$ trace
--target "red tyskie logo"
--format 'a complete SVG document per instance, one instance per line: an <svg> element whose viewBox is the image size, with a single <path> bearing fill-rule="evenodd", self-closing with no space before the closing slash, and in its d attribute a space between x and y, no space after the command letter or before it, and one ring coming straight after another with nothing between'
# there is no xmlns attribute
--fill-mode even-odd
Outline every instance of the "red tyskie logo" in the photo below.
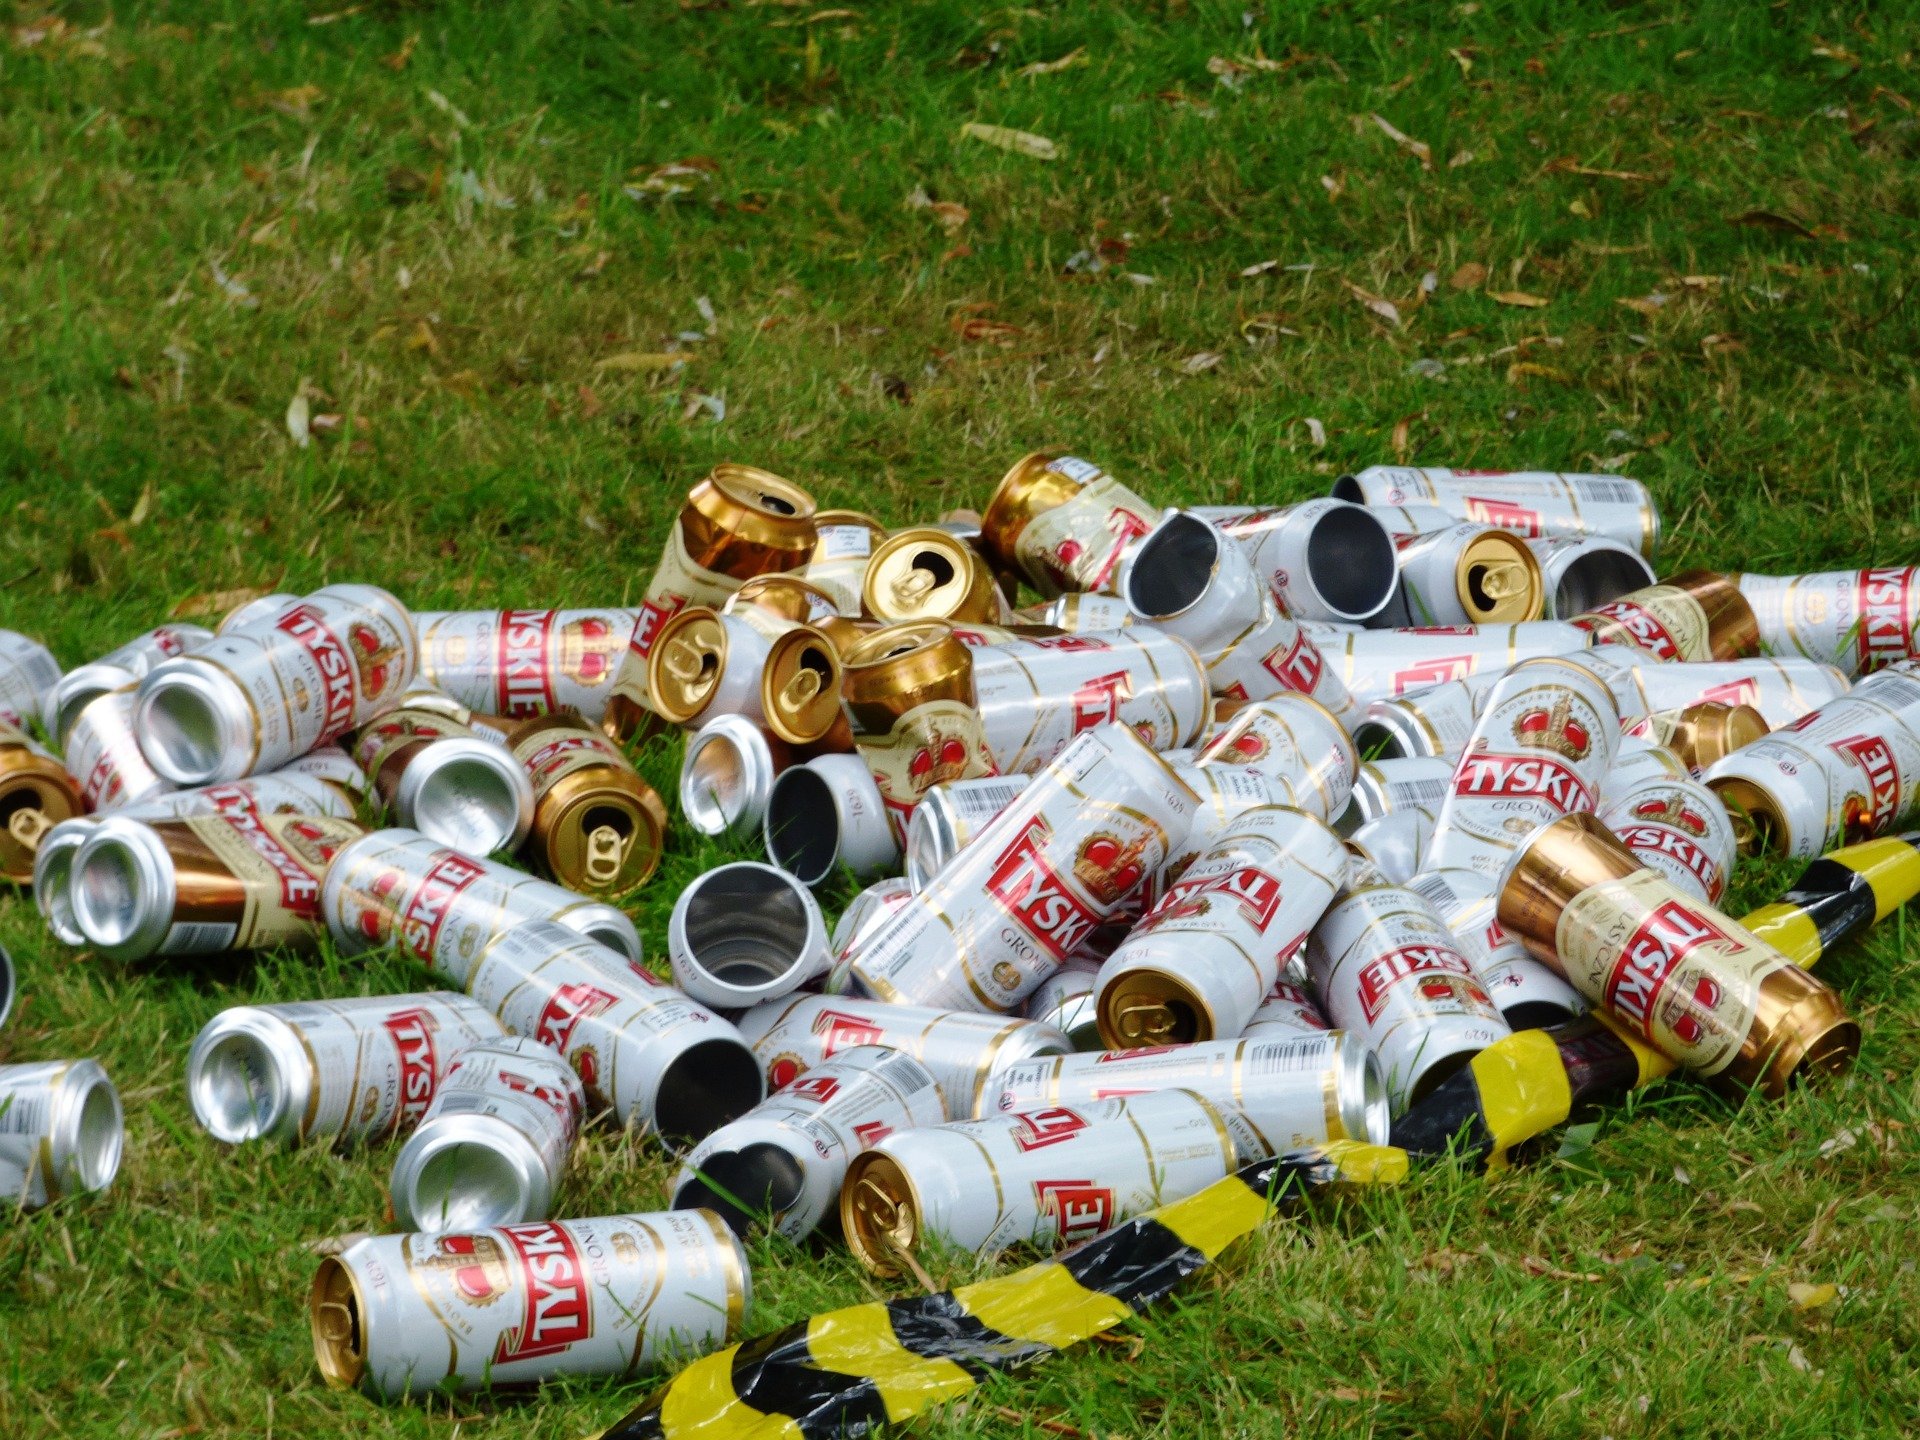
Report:
<svg viewBox="0 0 1920 1440"><path fill-rule="evenodd" d="M1626 825L1615 832L1616 836L1627 849L1642 857L1667 856L1700 881L1709 901L1716 901L1724 887L1724 876L1713 858L1689 835L1668 825L1655 823L1636 823Z"/></svg>
<svg viewBox="0 0 1920 1440"><path fill-rule="evenodd" d="M431 963L440 930L458 896L485 873L477 863L450 851L441 851L408 900L406 909L400 918L400 936L403 946L422 961Z"/></svg>
<svg viewBox="0 0 1920 1440"><path fill-rule="evenodd" d="M835 1077L812 1074L797 1078L786 1087L786 1093L823 1106L827 1103L841 1090L841 1084Z"/></svg>
<svg viewBox="0 0 1920 1440"><path fill-rule="evenodd" d="M630 650L643 661L648 657L659 632L666 622L689 604L689 597L671 592L643 602L630 643Z"/></svg>
<svg viewBox="0 0 1920 1440"><path fill-rule="evenodd" d="M576 1127L581 1117L581 1108L578 1098L579 1092L544 1085L530 1077L502 1068L496 1072L498 1082L507 1089L526 1096L548 1107L563 1124Z"/></svg>
<svg viewBox="0 0 1920 1440"><path fill-rule="evenodd" d="M1507 530L1531 538L1538 538L1544 535L1543 519L1539 511L1508 500L1468 495L1461 498L1469 520ZM1455 472L1456 476L1475 472ZM1489 474L1502 474L1507 472L1485 472Z"/></svg>
<svg viewBox="0 0 1920 1440"><path fill-rule="evenodd" d="M1857 643L1860 671L1863 675L1914 654L1911 594L1915 571L1906 567L1862 570L1859 576L1859 614Z"/></svg>
<svg viewBox="0 0 1920 1440"><path fill-rule="evenodd" d="M1401 947L1374 958L1361 967L1356 980L1365 1018L1369 1024L1375 1022L1386 1006L1390 992L1402 981L1425 975L1465 976L1481 999L1487 999L1475 979L1471 964L1457 952L1443 945L1429 944Z"/></svg>
<svg viewBox="0 0 1920 1440"><path fill-rule="evenodd" d="M1289 644L1277 647L1261 660L1262 667L1275 677L1283 686L1299 693L1311 695L1321 682L1325 666L1324 657L1303 629L1297 630Z"/></svg>
<svg viewBox="0 0 1920 1440"><path fill-rule="evenodd" d="M881 1027L859 1016L840 1011L825 1010L816 1017L812 1026L813 1033L822 1038L822 1058L829 1058L841 1050L883 1043L883 1032Z"/></svg>
<svg viewBox="0 0 1920 1440"><path fill-rule="evenodd" d="M1676 968L1697 948L1716 943L1734 944L1733 937L1705 916L1678 900L1665 902L1656 907L1627 940L1606 979L1604 990L1607 1006L1639 1027L1643 1038L1651 1040L1653 1017ZM1723 997L1719 984L1710 977L1702 977L1696 984L1689 1006L1670 1026L1684 1045L1697 1043L1708 1029L1698 1011L1711 1011Z"/></svg>
<svg viewBox="0 0 1920 1440"><path fill-rule="evenodd" d="M398 1105L391 1128L397 1130L417 1122L433 1098L438 1079L433 1020L424 1009L415 1007L389 1013L381 1022L394 1046L398 1065Z"/></svg>
<svg viewBox="0 0 1920 1440"><path fill-rule="evenodd" d="M556 612L550 611L506 611L501 613L497 657L497 695L502 714L515 717L548 713L555 708L547 661L549 636Z"/></svg>
<svg viewBox="0 0 1920 1440"><path fill-rule="evenodd" d="M318 876L282 845L278 839L262 825L259 814L251 808L221 811L217 816L271 866L279 883L281 907L306 921L319 919L320 880Z"/></svg>
<svg viewBox="0 0 1920 1440"><path fill-rule="evenodd" d="M1012 921L1057 961L1064 961L1097 926L1102 916L1083 900L1054 868L1043 849L1053 832L1044 817L1035 816L1018 832L995 861L985 889L1004 910Z"/></svg>
<svg viewBox="0 0 1920 1440"><path fill-rule="evenodd" d="M1062 1107L1024 1112L1015 1116L1011 1139L1023 1154L1065 1142L1088 1128L1089 1122L1075 1111Z"/></svg>
<svg viewBox="0 0 1920 1440"><path fill-rule="evenodd" d="M353 657L343 643L323 621L322 614L315 606L302 604L294 607L275 622L275 627L300 644L311 656L320 675L322 688L323 726L316 744L324 744L351 728L357 703L357 669Z"/></svg>
<svg viewBox="0 0 1920 1440"><path fill-rule="evenodd" d="M1422 661L1395 672L1392 679L1392 694L1396 697L1407 693L1466 678L1475 672L1475 657L1471 655L1451 655Z"/></svg>
<svg viewBox="0 0 1920 1440"><path fill-rule="evenodd" d="M1282 899L1281 881L1275 876L1256 866L1242 866L1220 876L1178 881L1136 928L1136 933L1198 914L1205 908L1210 898L1217 895L1237 905L1246 923L1260 934L1264 934L1276 914Z"/></svg>
<svg viewBox="0 0 1920 1440"><path fill-rule="evenodd" d="M1076 734L1119 719L1122 705L1133 698L1134 690L1131 674L1123 670L1091 679L1080 686L1072 695L1072 734Z"/></svg>
<svg viewBox="0 0 1920 1440"><path fill-rule="evenodd" d="M1088 1180L1049 1180L1034 1182L1035 1204L1041 1215L1053 1217L1059 1228L1060 1238L1064 1241L1090 1237L1111 1227L1115 1211L1113 1190Z"/></svg>
<svg viewBox="0 0 1920 1440"><path fill-rule="evenodd" d="M1657 616L1636 603L1623 599L1596 608L1589 616L1572 622L1590 630L1596 630L1596 619L1612 620L1627 633L1635 647L1663 661L1676 661L1683 658L1679 641Z"/></svg>
<svg viewBox="0 0 1920 1440"><path fill-rule="evenodd" d="M1517 756L1495 753L1466 756L1461 760L1452 782L1453 794L1465 798L1542 798L1564 814L1595 809L1594 794L1580 776L1552 755Z"/></svg>
<svg viewBox="0 0 1920 1440"><path fill-rule="evenodd" d="M1749 676L1705 688L1700 692L1697 703L1718 703L1730 706L1756 705L1759 699L1759 687L1757 681Z"/></svg>
<svg viewBox="0 0 1920 1440"><path fill-rule="evenodd" d="M559 986L544 1006L536 1022L534 1038L565 1055L568 1051L575 1031L581 1021L602 1015L617 1003L617 996L584 982Z"/></svg>
<svg viewBox="0 0 1920 1440"><path fill-rule="evenodd" d="M521 1325L502 1334L493 1358L496 1365L557 1354L592 1336L592 1313L585 1265L574 1237L556 1223L503 1226L498 1233L505 1236L525 1286Z"/></svg>
<svg viewBox="0 0 1920 1440"><path fill-rule="evenodd" d="M1899 815L1901 806L1901 778L1896 759L1886 738L1878 735L1866 735L1830 742L1832 750L1861 769L1867 783L1867 796L1848 796L1843 816L1844 840L1850 844L1885 832Z"/></svg>

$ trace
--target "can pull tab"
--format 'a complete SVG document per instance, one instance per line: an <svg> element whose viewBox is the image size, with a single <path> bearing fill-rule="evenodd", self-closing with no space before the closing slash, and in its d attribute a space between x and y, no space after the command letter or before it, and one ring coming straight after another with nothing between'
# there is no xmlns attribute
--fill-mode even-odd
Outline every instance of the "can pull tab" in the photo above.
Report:
<svg viewBox="0 0 1920 1440"><path fill-rule="evenodd" d="M17 842L30 851L37 852L41 841L52 825L44 811L36 808L24 808L14 812L9 818L7 824L9 832Z"/></svg>
<svg viewBox="0 0 1920 1440"><path fill-rule="evenodd" d="M1525 567L1514 561L1487 564L1482 570L1479 577L1479 586L1491 600L1500 601L1524 594L1528 587L1528 577Z"/></svg>
<svg viewBox="0 0 1920 1440"><path fill-rule="evenodd" d="M784 709L790 713L802 710L820 695L823 687L821 673L807 666L796 670L782 685L779 691L779 698Z"/></svg>
<svg viewBox="0 0 1920 1440"><path fill-rule="evenodd" d="M586 858L585 869L588 879L596 884L605 885L613 883L622 869L632 837L624 837L612 825L602 825L588 832L586 839Z"/></svg>
<svg viewBox="0 0 1920 1440"><path fill-rule="evenodd" d="M711 647L683 637L676 637L668 646L662 661L668 673L683 684L690 684L712 669L717 668L717 656Z"/></svg>
<svg viewBox="0 0 1920 1440"><path fill-rule="evenodd" d="M1166 1005L1158 1002L1143 1002L1119 1007L1116 1019L1121 1038L1131 1041L1146 1041L1150 1043L1166 1043L1175 1036L1176 1018Z"/></svg>
<svg viewBox="0 0 1920 1440"><path fill-rule="evenodd" d="M891 587L896 604L903 610L910 611L918 608L925 598L940 583L930 569L922 566L913 566L902 571L893 579Z"/></svg>

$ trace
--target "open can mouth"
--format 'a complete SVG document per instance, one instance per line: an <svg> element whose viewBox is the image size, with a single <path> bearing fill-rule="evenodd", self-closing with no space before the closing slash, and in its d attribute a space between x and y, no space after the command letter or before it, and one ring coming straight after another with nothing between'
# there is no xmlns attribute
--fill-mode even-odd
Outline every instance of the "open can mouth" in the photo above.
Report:
<svg viewBox="0 0 1920 1440"><path fill-rule="evenodd" d="M57 1104L53 1147L60 1174L58 1187L62 1193L98 1192L109 1186L119 1170L124 1146L124 1116L118 1092L98 1062L86 1060L75 1063L65 1077Z"/></svg>
<svg viewBox="0 0 1920 1440"><path fill-rule="evenodd" d="M702 835L744 838L759 831L780 761L764 731L743 716L720 716L711 721L687 741L678 787L682 812L691 826Z"/></svg>
<svg viewBox="0 0 1920 1440"><path fill-rule="evenodd" d="M676 980L693 998L722 1009L740 1009L790 993L826 971L828 959L824 919L804 880L782 869L757 862L735 862L706 872L687 886L677 900L669 925L670 960Z"/></svg>
<svg viewBox="0 0 1920 1440"><path fill-rule="evenodd" d="M98 823L73 856L68 887L76 926L86 941L115 959L136 959L156 952L169 935L176 897L173 861L158 833L144 824L111 817Z"/></svg>
<svg viewBox="0 0 1920 1440"><path fill-rule="evenodd" d="M1312 591L1332 619L1353 624L1367 621L1385 609L1393 596L1398 576L1396 552L1391 533L1374 513L1359 505L1332 505L1313 519L1305 543L1308 578Z"/></svg>
<svg viewBox="0 0 1920 1440"><path fill-rule="evenodd" d="M806 1174L801 1160L785 1148L766 1140L730 1149L718 1149L702 1157L693 1174L676 1188L672 1202L673 1209L705 1208L716 1212L736 1234L744 1236L763 1226L772 1227L795 1206L805 1192Z"/></svg>
<svg viewBox="0 0 1920 1440"><path fill-rule="evenodd" d="M396 1222L403 1227L429 1233L463 1232L547 1218L549 1184L533 1148L515 1132L498 1123L486 1126L486 1136L420 1133L404 1148L396 1165L391 1188Z"/></svg>
<svg viewBox="0 0 1920 1440"><path fill-rule="evenodd" d="M1151 621L1173 619L1191 610L1204 598L1220 565L1223 547L1221 533L1204 519L1183 511L1169 514L1139 545L1131 558L1124 581L1125 597L1133 614Z"/></svg>
<svg viewBox="0 0 1920 1440"><path fill-rule="evenodd" d="M138 693L135 728L141 751L154 770L178 786L192 786L241 777L250 770L256 752L252 715L237 685L222 683L188 659L166 662L148 675Z"/></svg>

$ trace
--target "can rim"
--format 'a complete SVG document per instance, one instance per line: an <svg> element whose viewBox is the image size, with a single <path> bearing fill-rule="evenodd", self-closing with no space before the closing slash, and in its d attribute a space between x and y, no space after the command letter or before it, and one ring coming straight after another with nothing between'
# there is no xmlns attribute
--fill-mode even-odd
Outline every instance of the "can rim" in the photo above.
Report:
<svg viewBox="0 0 1920 1440"><path fill-rule="evenodd" d="M309 1321L316 1362L329 1387L350 1389L359 1385L367 1374L366 1334L370 1316L355 1272L342 1255L323 1257L309 1290ZM323 1329L323 1315L338 1309L344 1322L344 1333L332 1334Z"/></svg>
<svg viewBox="0 0 1920 1440"><path fill-rule="evenodd" d="M776 762L765 732L748 717L730 714L714 717L687 740L679 776L678 795L683 816L698 833L714 837L727 835L743 839L759 829L776 775Z"/></svg>
<svg viewBox="0 0 1920 1440"><path fill-rule="evenodd" d="M81 665L66 673L55 686L47 702L50 734L57 745L64 746L71 729L88 705L105 694L138 684L139 677L124 667L96 661Z"/></svg>
<svg viewBox="0 0 1920 1440"><path fill-rule="evenodd" d="M709 869L682 888L669 919L669 961L677 983L694 1000L723 1009L742 1009L792 992L827 969L829 961L824 917L808 886L789 871L758 861L738 861ZM755 981L745 977L749 973L763 977Z"/></svg>
<svg viewBox="0 0 1920 1440"><path fill-rule="evenodd" d="M220 1013L203 1028L195 1040L188 1057L187 1078L190 1105L201 1127L217 1140L234 1145L256 1139L291 1140L304 1121L312 1084L312 1056L292 1024L262 1007L241 1006ZM220 1102L235 1098L231 1085L241 1079L248 1095L250 1120L235 1124L236 1106ZM263 1082L267 1104L261 1108L255 1082Z"/></svg>
<svg viewBox="0 0 1920 1440"><path fill-rule="evenodd" d="M405 1143L395 1160L390 1182L395 1222L406 1229L427 1233L451 1233L547 1219L553 1184L539 1149L520 1130L492 1115L430 1116ZM430 1173L446 1181L436 1202L421 1194ZM491 1187L492 1195L473 1193Z"/></svg>
<svg viewBox="0 0 1920 1440"><path fill-rule="evenodd" d="M533 786L525 767L505 748L474 736L449 736L426 741L407 761L395 789L392 805L396 817L430 839L472 857L517 848L531 827L534 810Z"/></svg>
<svg viewBox="0 0 1920 1440"><path fill-rule="evenodd" d="M178 786L192 786L238 778L252 771L259 752L258 724L242 687L227 671L197 657L187 656L165 661L146 676L138 689L134 726L141 752L156 773Z"/></svg>
<svg viewBox="0 0 1920 1440"><path fill-rule="evenodd" d="M139 959L156 951L168 935L178 895L172 858L159 834L146 823L110 816L100 821L73 856L69 887L76 924L88 943L114 960ZM107 855L114 855L114 874L107 871Z"/></svg>

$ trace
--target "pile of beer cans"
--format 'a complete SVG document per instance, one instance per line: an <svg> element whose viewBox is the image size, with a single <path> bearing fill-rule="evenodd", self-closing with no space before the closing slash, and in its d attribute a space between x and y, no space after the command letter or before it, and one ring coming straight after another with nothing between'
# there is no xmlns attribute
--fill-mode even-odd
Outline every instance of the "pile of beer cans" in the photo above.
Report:
<svg viewBox="0 0 1920 1440"><path fill-rule="evenodd" d="M1589 1013L1704 1077L1768 1095L1851 1063L1860 1035L1836 993L1717 909L1739 854L1818 855L1907 821L1920 777L1920 570L1895 568L1783 577L1653 569L1661 523L1645 488L1625 477L1378 468L1341 478L1330 498L1276 508L1162 509L1087 460L1041 452L1016 463L980 512L896 530L753 467L721 465L689 491L638 610L419 612L358 583L249 601L213 629L165 624L70 672L25 636L0 633L0 874L27 886L56 937L120 962L289 945L403 951L436 977L437 991L230 1008L198 1034L182 1075L197 1122L223 1145L335 1145L388 1166L396 1234L359 1239L321 1260L309 1300L315 1351L326 1379L383 1395L639 1369L715 1347L740 1330L751 1290L744 1235L838 1236L875 1275L920 1271L927 1253L1059 1247L1198 1189L1258 1157L1345 1140L1387 1143L1396 1119L1502 1036ZM0 1188L28 1207L112 1183L124 1135L118 1095L94 1061L0 1066ZM663 980L622 904L652 877L673 821L628 754L683 731L677 823L752 854L696 877L672 907ZM676 1153L671 1190L616 1216L568 1218L568 1153L592 1113ZM852 898L829 926L816 890Z"/></svg>

